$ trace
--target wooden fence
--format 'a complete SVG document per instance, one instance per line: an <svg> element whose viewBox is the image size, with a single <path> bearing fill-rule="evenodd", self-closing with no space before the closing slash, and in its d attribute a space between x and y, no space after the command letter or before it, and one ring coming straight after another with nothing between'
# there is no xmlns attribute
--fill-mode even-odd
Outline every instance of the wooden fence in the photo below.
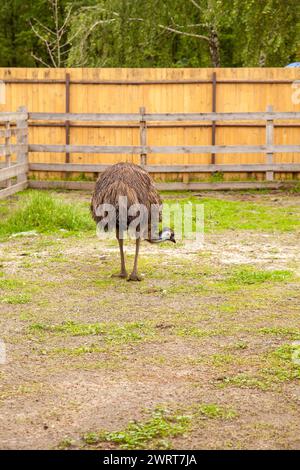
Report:
<svg viewBox="0 0 300 470"><path fill-rule="evenodd" d="M28 181L24 173L31 171L70 173L92 173L97 175L109 166L104 164L66 163L28 163L28 153L65 153L70 156L75 153L86 154L135 155L139 156L139 163L151 173L211 173L219 172L223 174L227 172L245 173L263 172L266 176L266 182L269 187L278 187L278 183L272 185L275 172L300 172L300 163L274 163L274 154L285 153L292 154L296 153L300 154L300 145L279 145L274 142L274 120L300 120L300 112L275 112L270 105L264 113L246 113L147 113L142 106L139 113L124 114L84 113L28 113L24 107L16 113L3 113L0 120L5 123L6 129L2 132L5 142L1 149L6 158L6 168L0 169L0 182L17 176L17 184L8 183L8 187L0 191L0 197L11 194L28 186L38 188L58 187L73 188L77 187L91 188L94 183L64 182ZM203 145L157 146L148 145L147 138L147 123L152 122L180 122L183 126L187 122L224 122L245 121L250 122L254 120L264 122L265 128L265 145ZM105 122L133 122L138 123L140 131L140 138L139 145L75 145L39 144L28 142L28 121L41 122ZM207 153L215 156L219 154L259 154L264 156L264 163L258 164L223 164L153 165L149 164L148 159L152 154L197 154ZM163 183L157 186L163 190L173 189L216 189L216 184L176 182L177 183ZM228 189L247 187L262 187L256 183L232 183L227 183ZM15 151L17 155L16 163L11 167L11 155ZM12 135L16 135L17 143L11 144L10 139ZM11 131L10 126L14 120L17 127ZM224 184L218 186L224 189Z"/></svg>
<svg viewBox="0 0 300 470"><path fill-rule="evenodd" d="M137 113L142 106L148 114L264 112L268 104L280 112L299 112L300 106L293 96L297 97L296 82L300 77L300 69L266 68L237 69L0 69L0 78L5 82L6 96L5 104L0 104L0 111L9 111L25 104L30 113L79 113L96 114ZM260 146L265 144L265 121L246 121L168 121L156 122L147 120L147 144L152 147L229 145ZM36 144L73 145L116 146L140 146L140 123L136 121L117 121L99 122L65 120L55 121L29 120L29 141ZM262 165L266 163L263 153L149 153L148 164L159 167L165 165L183 166L192 164L206 165ZM34 164L45 163L99 164L106 165L117 162L121 159L138 163L139 155L134 153L122 154L71 153L67 152L29 152L29 161ZM156 182L170 182L174 184L233 180L263 181L266 173L257 167L256 173L232 171L214 175L210 171L197 173L179 172L153 173ZM274 144L299 145L300 120L275 120L274 127ZM272 155L274 163L283 164L300 163L300 154L284 152ZM39 179L65 179L66 173L31 170L29 177ZM278 171L274 175L275 180L300 179L300 172ZM79 178L78 173L67 172L69 180ZM81 178L94 179L93 173L85 173Z"/></svg>
<svg viewBox="0 0 300 470"><path fill-rule="evenodd" d="M5 129L0 131L0 137L4 140L4 144L0 144L0 155L4 157L5 160L4 167L0 169L0 182L1 186L4 186L4 189L0 189L0 199L11 195L28 187L27 174L29 170L28 159L28 115L25 109L19 109L18 112L12 113L0 113L0 122L4 125ZM13 138L16 142L11 142Z"/></svg>

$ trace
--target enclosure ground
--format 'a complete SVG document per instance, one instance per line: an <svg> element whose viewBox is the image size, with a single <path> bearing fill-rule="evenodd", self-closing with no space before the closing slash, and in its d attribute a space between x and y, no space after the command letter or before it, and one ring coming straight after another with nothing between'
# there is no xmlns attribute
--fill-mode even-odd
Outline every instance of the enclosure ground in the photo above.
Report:
<svg viewBox="0 0 300 470"><path fill-rule="evenodd" d="M142 283L132 283L109 277L120 268L116 241L99 241L92 229L68 232L64 229L45 233L31 232L18 235L3 235L0 244L0 288L1 338L6 344L7 360L0 368L0 449L96 448L263 449L300 449L300 247L300 194L252 192L241 193L202 194L191 199L204 202L207 230L204 247L200 248L190 243L166 244L156 247L143 242L140 260L140 271L144 276ZM89 193L53 192L50 196L88 211ZM26 193L1 202L0 217L7 221ZM134 245L128 241L126 249L128 266L133 264ZM188 194L166 196L182 202L191 198Z"/></svg>

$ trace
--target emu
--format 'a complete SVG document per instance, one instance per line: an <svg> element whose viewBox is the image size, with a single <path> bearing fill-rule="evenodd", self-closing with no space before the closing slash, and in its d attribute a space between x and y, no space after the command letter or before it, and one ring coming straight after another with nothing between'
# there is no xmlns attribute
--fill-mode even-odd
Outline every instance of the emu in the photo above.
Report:
<svg viewBox="0 0 300 470"><path fill-rule="evenodd" d="M128 281L141 281L142 279L138 272L138 261L140 242L142 238L151 243L158 243L168 241L176 243L174 232L169 228L165 228L161 231L157 232L157 223L162 219L162 204L161 199L148 172L140 166L130 163L119 163L111 166L103 172L97 180L91 203L91 209L94 220L106 231L110 229L110 215L105 208L112 205L115 211L114 226L116 230L116 237L119 244L121 263L121 269L119 274L113 275L114 277L127 278ZM123 234L137 217L137 215L130 215L130 207L136 204L141 205L146 208L147 219L144 225L144 230L137 226L135 256L133 269L129 277L126 268L123 248L124 238ZM156 208L158 216L156 226L152 216L151 207ZM126 220L121 221L121 210L126 209ZM125 200L121 197L126 198L126 207L120 207L120 201Z"/></svg>

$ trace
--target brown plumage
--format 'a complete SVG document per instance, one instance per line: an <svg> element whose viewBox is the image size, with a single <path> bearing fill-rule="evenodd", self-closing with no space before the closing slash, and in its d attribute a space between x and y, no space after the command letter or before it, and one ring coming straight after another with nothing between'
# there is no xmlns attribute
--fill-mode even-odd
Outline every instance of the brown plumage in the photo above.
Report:
<svg viewBox="0 0 300 470"><path fill-rule="evenodd" d="M134 204L143 204L148 210L148 231L140 236L150 242L156 242L169 240L174 241L174 234L170 230L170 238L163 238L151 239L151 206L155 205L159 213L159 221L161 221L161 199L148 172L141 167L131 163L119 163L111 166L102 173L96 183L91 203L91 209L94 220L100 224L106 214L102 215L97 214L97 209L103 204L108 204L113 205L116 211L116 235L119 243L121 259L121 271L118 276L123 278L127 276L123 248L123 239L122 234L136 216L128 216L124 227L119 224L119 200L120 196L127 196L127 209ZM141 280L137 273L137 262L140 242L140 238L136 238L136 253L133 271L128 280Z"/></svg>

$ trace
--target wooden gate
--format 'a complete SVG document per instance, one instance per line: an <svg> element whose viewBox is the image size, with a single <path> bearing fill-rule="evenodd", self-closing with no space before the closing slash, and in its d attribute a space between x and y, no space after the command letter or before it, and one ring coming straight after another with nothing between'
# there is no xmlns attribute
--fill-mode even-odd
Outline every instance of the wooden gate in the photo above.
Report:
<svg viewBox="0 0 300 470"><path fill-rule="evenodd" d="M0 145L0 154L5 160L0 167L0 199L11 195L19 191L26 189L28 185L28 179L27 174L29 169L28 162L28 114L26 108L20 107L17 112L11 113L0 113L0 124L5 128L0 130L0 136L2 143Z"/></svg>

